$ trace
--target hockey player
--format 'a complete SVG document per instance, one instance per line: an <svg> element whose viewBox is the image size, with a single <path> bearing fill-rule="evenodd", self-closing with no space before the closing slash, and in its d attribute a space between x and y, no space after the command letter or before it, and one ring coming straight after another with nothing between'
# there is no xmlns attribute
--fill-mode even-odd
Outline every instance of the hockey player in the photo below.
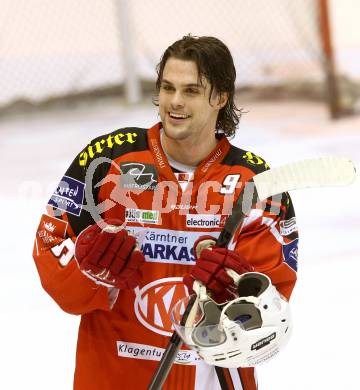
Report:
<svg viewBox="0 0 360 390"><path fill-rule="evenodd" d="M77 348L74 390L146 389L172 332L170 313L175 304L186 296L195 279L201 281L219 302L228 299L234 281L224 269L233 269L240 275L251 270L267 274L280 293L289 298L296 280L297 229L290 197L284 195L276 213L272 212L270 201L251 212L227 249L206 249L218 236L234 202L253 175L268 168L264 160L252 153L232 146L227 138L234 134L241 111L236 108L234 101L235 68L228 48L216 38L186 36L166 49L158 66L157 97L154 102L158 106L161 122L147 129L133 127L121 128L91 141L72 162L53 194L38 226L33 254L43 287L64 311L81 316ZM195 352L184 347L179 354L163 389L235 389L253 390L257 387L254 368L234 368L217 370L200 359Z"/></svg>

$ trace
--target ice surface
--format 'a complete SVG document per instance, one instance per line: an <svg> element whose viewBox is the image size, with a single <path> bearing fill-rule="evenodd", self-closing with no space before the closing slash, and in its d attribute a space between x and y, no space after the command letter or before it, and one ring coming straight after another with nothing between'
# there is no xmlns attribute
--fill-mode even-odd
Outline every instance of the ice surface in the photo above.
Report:
<svg viewBox="0 0 360 390"><path fill-rule="evenodd" d="M72 388L76 341L79 318L63 313L42 289L31 255L35 230L44 207L54 187L73 158L92 137L123 126L151 126L158 118L155 108L148 104L136 107L120 105L116 100L111 103L15 118L3 119L0 125L1 191L2 216L0 249L1 257L1 318L0 389L66 390ZM292 193L301 237L299 253L299 279L292 298L292 304L295 328L292 339L287 348L279 357L258 370L259 383L262 390L338 389L355 390L360 388L358 373L360 343L358 338L359 308L356 303L360 293L359 273L360 269L360 213L359 206L360 186L358 178L354 184L346 188L301 190ZM331 123L322 106L298 102L268 102L264 103L247 103L245 108L251 110L244 117L233 143L265 157L272 167L299 159L324 155L349 156L360 168L360 118L354 117Z"/></svg>

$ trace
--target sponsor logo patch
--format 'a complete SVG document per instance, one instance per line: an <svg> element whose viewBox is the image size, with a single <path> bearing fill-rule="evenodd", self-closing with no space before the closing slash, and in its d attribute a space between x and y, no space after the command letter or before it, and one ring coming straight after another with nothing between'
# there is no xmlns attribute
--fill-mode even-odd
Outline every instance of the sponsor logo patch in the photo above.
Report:
<svg viewBox="0 0 360 390"><path fill-rule="evenodd" d="M127 163L120 163L120 170L122 174L120 178L120 183L122 188L130 189L131 190L135 189L146 190L155 190L157 186L158 175L154 165L134 162Z"/></svg>
<svg viewBox="0 0 360 390"><path fill-rule="evenodd" d="M168 229L150 228L127 226L127 230L137 237L143 253L147 262L165 263L174 264L191 265L195 264L195 259L193 249L193 245L198 238L204 234L203 230L196 232L192 231L176 231ZM211 232L211 235L217 238L220 232Z"/></svg>
<svg viewBox="0 0 360 390"><path fill-rule="evenodd" d="M165 161L165 157L159 145L157 140L153 139L150 140L158 165L159 163L159 167L162 169L166 166Z"/></svg>
<svg viewBox="0 0 360 390"><path fill-rule="evenodd" d="M195 210L199 207L198 205L182 204L173 204L170 206L171 210Z"/></svg>
<svg viewBox="0 0 360 390"><path fill-rule="evenodd" d="M55 208L63 210L71 214L78 216L80 215L83 204L84 197L85 183L70 177L64 176L57 187L50 199L48 204L55 207Z"/></svg>
<svg viewBox="0 0 360 390"><path fill-rule="evenodd" d="M283 256L285 263L289 265L294 271L297 271L298 265L298 239L295 239L289 243L282 246Z"/></svg>
<svg viewBox="0 0 360 390"><path fill-rule="evenodd" d="M79 155L79 166L86 166L88 162L94 158L102 153L104 149L112 149L116 145L122 145L126 143L132 144L136 142L136 139L138 135L137 133L128 132L126 133L120 132L116 134L110 134L105 138L101 139L90 145L83 151Z"/></svg>
<svg viewBox="0 0 360 390"><path fill-rule="evenodd" d="M207 172L211 165L216 162L223 153L222 149L220 147L210 158L204 165L201 170L205 173L206 172Z"/></svg>
<svg viewBox="0 0 360 390"><path fill-rule="evenodd" d="M268 336L260 340L259 340L251 346L251 350L258 350L270 344L270 342L276 338L276 331Z"/></svg>
<svg viewBox="0 0 360 390"><path fill-rule="evenodd" d="M117 341L117 346L118 356L121 357L137 359L146 360L160 361L165 349L149 345L140 344L136 343L131 343L123 341ZM196 352L191 350L180 350L177 354L175 361L176 364L192 365L199 361L200 359Z"/></svg>
<svg viewBox="0 0 360 390"><path fill-rule="evenodd" d="M169 336L171 336L173 329L170 318L170 314L173 308L178 301L188 295L186 288L182 280L182 277L175 277L156 280L144 286L140 290L138 286L135 290L136 298L134 304L135 314L140 323L148 329L158 334Z"/></svg>
<svg viewBox="0 0 360 390"><path fill-rule="evenodd" d="M153 224L158 224L159 222L159 211L155 210L130 209L126 209L125 212L125 222L130 222Z"/></svg>
<svg viewBox="0 0 360 390"><path fill-rule="evenodd" d="M67 222L58 219L45 214L43 214L40 221L36 235L36 239L37 247L39 251L44 251L49 248L53 247L57 245L64 240L66 232L67 226Z"/></svg>
<svg viewBox="0 0 360 390"><path fill-rule="evenodd" d="M241 157L250 165L257 165L259 166L264 165L265 169L269 169L269 167L268 165L263 159L256 155L248 151Z"/></svg>
<svg viewBox="0 0 360 390"><path fill-rule="evenodd" d="M187 214L186 217L186 227L193 228L206 229L217 228L221 228L225 225L226 216L209 214Z"/></svg>
<svg viewBox="0 0 360 390"><path fill-rule="evenodd" d="M296 222L296 217L292 217L292 218L288 220L280 221L280 234L283 236L287 236L296 231L298 231L298 228Z"/></svg>

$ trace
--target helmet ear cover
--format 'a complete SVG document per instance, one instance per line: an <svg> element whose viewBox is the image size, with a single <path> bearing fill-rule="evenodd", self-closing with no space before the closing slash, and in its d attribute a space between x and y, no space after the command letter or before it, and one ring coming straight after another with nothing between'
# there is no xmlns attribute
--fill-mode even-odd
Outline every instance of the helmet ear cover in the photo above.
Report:
<svg viewBox="0 0 360 390"><path fill-rule="evenodd" d="M239 297L245 297L250 296L259 297L269 286L271 284L269 278L264 275L260 273L256 273L256 277L254 277L254 273L245 273L239 281L237 288L237 292Z"/></svg>
<svg viewBox="0 0 360 390"><path fill-rule="evenodd" d="M240 301L236 303L228 307L229 308L225 311L225 315L232 321L236 322L241 323L244 330L250 330L254 329L261 328L263 322L261 316L260 311L252 303L248 303L245 301Z"/></svg>
<svg viewBox="0 0 360 390"><path fill-rule="evenodd" d="M228 307L225 311L225 313L230 320L242 323L244 330L250 330L252 329L261 328L263 322L261 316L260 311L251 303L247 303L247 300L241 301ZM270 283L269 279L262 274L258 273L256 278L254 278L253 273L246 273L239 281L237 288L238 297L247 297L249 296L258 297L269 287Z"/></svg>

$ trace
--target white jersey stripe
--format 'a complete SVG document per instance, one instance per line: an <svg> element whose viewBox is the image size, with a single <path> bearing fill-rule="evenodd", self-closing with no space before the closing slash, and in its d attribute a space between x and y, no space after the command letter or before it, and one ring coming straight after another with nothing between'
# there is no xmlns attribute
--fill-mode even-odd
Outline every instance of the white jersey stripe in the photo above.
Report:
<svg viewBox="0 0 360 390"><path fill-rule="evenodd" d="M242 386L240 378L238 369L234 368L230 368L229 371L235 389L244 390Z"/></svg>
<svg viewBox="0 0 360 390"><path fill-rule="evenodd" d="M194 390L221 390L221 388L217 376L216 372L214 367L209 365L202 361L198 361L196 367L195 381ZM238 388L242 390L242 387Z"/></svg>

